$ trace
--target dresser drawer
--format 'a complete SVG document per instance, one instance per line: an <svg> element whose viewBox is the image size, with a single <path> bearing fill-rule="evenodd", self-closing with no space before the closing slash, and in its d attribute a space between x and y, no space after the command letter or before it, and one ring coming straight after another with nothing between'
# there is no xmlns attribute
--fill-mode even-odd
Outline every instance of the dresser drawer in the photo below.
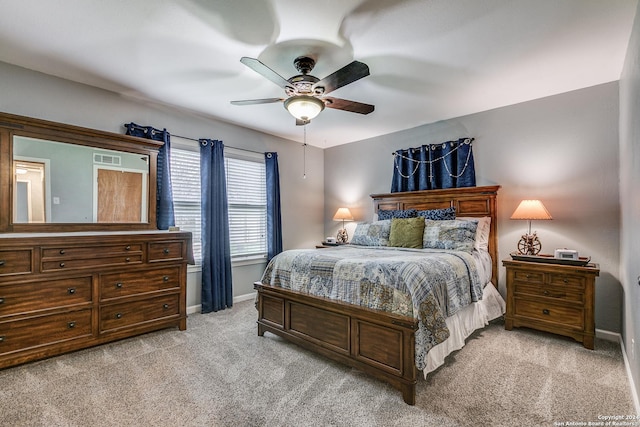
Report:
<svg viewBox="0 0 640 427"><path fill-rule="evenodd" d="M33 272L32 256L33 252L31 249L20 249L18 250L0 250L0 277L5 276L10 276L20 274L25 274Z"/></svg>
<svg viewBox="0 0 640 427"><path fill-rule="evenodd" d="M85 277L69 278L47 281L8 285L4 286L0 285L0 317L10 315L65 306L71 306L76 304L89 303L92 299L92 276Z"/></svg>
<svg viewBox="0 0 640 427"><path fill-rule="evenodd" d="M171 242L157 242L149 243L148 254L148 258L149 262L183 260L183 242L177 242L173 241Z"/></svg>
<svg viewBox="0 0 640 427"><path fill-rule="evenodd" d="M43 260L50 258L60 259L83 258L92 258L106 256L110 256L119 254L123 255L143 252L142 251L142 244L139 243L133 244L122 243L124 244L119 244L99 246L82 246L78 247L74 246L42 247L42 256Z"/></svg>
<svg viewBox="0 0 640 427"><path fill-rule="evenodd" d="M514 280L522 282L531 283L540 283L540 284L544 283L544 273L542 272L530 271L514 270L513 275L514 273Z"/></svg>
<svg viewBox="0 0 640 427"><path fill-rule="evenodd" d="M515 298L514 315L556 323L578 328L584 328L584 313L583 308L551 304L547 304L544 302Z"/></svg>
<svg viewBox="0 0 640 427"><path fill-rule="evenodd" d="M42 262L42 272L62 271L71 270L91 268L102 268L110 266L121 266L133 264L138 264L142 263L142 254L133 254L129 255L122 255L99 257L98 258L82 259L78 258L65 260L45 261Z"/></svg>
<svg viewBox="0 0 640 427"><path fill-rule="evenodd" d="M585 288L586 279L582 276L578 276L567 274L550 273L548 276L548 284L556 285L582 290Z"/></svg>
<svg viewBox="0 0 640 427"><path fill-rule="evenodd" d="M170 295L142 300L138 301L101 306L100 321L100 331L104 332L121 328L149 322L173 316L178 316L180 312L179 302L180 298L179 293Z"/></svg>
<svg viewBox="0 0 640 427"><path fill-rule="evenodd" d="M544 297L582 304L584 301L584 293L574 288L561 286L555 286L535 284L530 283L514 282L514 290L516 297L521 296Z"/></svg>
<svg viewBox="0 0 640 427"><path fill-rule="evenodd" d="M45 316L39 316L21 320L0 322L0 354L5 354L17 351L21 351L85 337L90 337L92 333L91 322L91 309L90 309Z"/></svg>
<svg viewBox="0 0 640 427"><path fill-rule="evenodd" d="M180 267L168 267L153 270L107 274L101 276L100 280L101 300L116 298L137 294L141 294L175 288L179 288L180 284Z"/></svg>

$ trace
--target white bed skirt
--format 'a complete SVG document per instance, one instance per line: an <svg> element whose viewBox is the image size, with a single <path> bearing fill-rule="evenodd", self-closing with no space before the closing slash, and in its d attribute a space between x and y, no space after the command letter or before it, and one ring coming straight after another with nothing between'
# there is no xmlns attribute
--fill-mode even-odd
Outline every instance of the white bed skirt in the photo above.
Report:
<svg viewBox="0 0 640 427"><path fill-rule="evenodd" d="M483 299L464 308L454 315L446 319L446 324L450 332L450 337L445 341L435 346L427 353L426 362L426 366L423 371L426 379L428 373L432 372L444 363L446 356L453 352L462 348L465 344L465 340L476 330L485 327L489 322L505 314L506 304L504 300L492 283L488 283L485 287L483 293Z"/></svg>

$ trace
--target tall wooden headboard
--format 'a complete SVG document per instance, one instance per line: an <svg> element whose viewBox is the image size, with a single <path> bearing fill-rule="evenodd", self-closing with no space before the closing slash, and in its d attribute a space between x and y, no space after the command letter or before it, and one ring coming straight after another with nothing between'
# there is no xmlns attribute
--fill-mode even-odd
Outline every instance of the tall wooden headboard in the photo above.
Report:
<svg viewBox="0 0 640 427"><path fill-rule="evenodd" d="M380 210L398 210L413 209L422 210L455 207L457 216L472 217L482 217L487 216L491 217L491 224L489 242L489 252L492 258L492 283L498 288L498 268L497 207L496 198L500 185L494 186L470 187L450 189L403 192L380 194L372 194L374 209L376 213Z"/></svg>

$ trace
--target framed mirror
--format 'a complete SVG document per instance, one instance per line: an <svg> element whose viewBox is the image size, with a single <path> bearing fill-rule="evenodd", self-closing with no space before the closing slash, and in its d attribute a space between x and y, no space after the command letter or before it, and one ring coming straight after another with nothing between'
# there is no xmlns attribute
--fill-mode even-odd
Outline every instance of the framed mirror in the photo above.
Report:
<svg viewBox="0 0 640 427"><path fill-rule="evenodd" d="M0 185L9 191L3 191L0 197L0 232L120 230L133 230L156 229L155 218L155 208L157 153L162 143L155 141L0 113Z"/></svg>

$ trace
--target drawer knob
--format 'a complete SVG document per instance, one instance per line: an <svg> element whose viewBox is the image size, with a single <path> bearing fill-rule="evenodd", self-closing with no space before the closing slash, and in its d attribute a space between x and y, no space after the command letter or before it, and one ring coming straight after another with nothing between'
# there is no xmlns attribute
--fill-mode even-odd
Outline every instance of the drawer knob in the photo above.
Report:
<svg viewBox="0 0 640 427"><path fill-rule="evenodd" d="M130 258L128 256L126 259L125 257L125 262L130 262Z"/></svg>
<svg viewBox="0 0 640 427"><path fill-rule="evenodd" d="M163 282L168 282L169 280L169 276L165 276L167 275L163 276Z"/></svg>
<svg viewBox="0 0 640 427"><path fill-rule="evenodd" d="M0 343L4 342L5 338L5 336L0 336Z"/></svg>
<svg viewBox="0 0 640 427"><path fill-rule="evenodd" d="M122 313L116 313L115 318L118 319L122 318L123 314L122 316Z"/></svg>
<svg viewBox="0 0 640 427"><path fill-rule="evenodd" d="M171 251L167 248L164 248L163 251L164 254L169 254L170 252Z"/></svg>
<svg viewBox="0 0 640 427"><path fill-rule="evenodd" d="M68 294L72 295L76 293L76 289L74 288L68 288Z"/></svg>
<svg viewBox="0 0 640 427"><path fill-rule="evenodd" d="M549 291L548 290L544 290L543 294L546 296L550 295Z"/></svg>
<svg viewBox="0 0 640 427"><path fill-rule="evenodd" d="M71 329L75 327L76 326L76 322L69 322L68 324L68 328Z"/></svg>
<svg viewBox="0 0 640 427"><path fill-rule="evenodd" d="M123 283L119 282L115 284L116 288L121 288L123 287Z"/></svg>
<svg viewBox="0 0 640 427"><path fill-rule="evenodd" d="M169 304L165 304L167 303L163 304L163 309L165 309L165 310L169 308Z"/></svg>
<svg viewBox="0 0 640 427"><path fill-rule="evenodd" d="M66 263L62 262L59 264L60 268L64 268L65 266L65 264Z"/></svg>
<svg viewBox="0 0 640 427"><path fill-rule="evenodd" d="M5 264L5 260L0 260L0 266L4 266Z"/></svg>
<svg viewBox="0 0 640 427"><path fill-rule="evenodd" d="M65 250L63 249L62 248L59 252L60 255L64 255L65 254Z"/></svg>
<svg viewBox="0 0 640 427"><path fill-rule="evenodd" d="M131 246L129 245L128 244L125 248L126 252L127 251L131 250Z"/></svg>
<svg viewBox="0 0 640 427"><path fill-rule="evenodd" d="M542 312L544 315L549 315L550 313L551 312L547 309L543 309Z"/></svg>
<svg viewBox="0 0 640 427"><path fill-rule="evenodd" d="M567 278L563 278L563 282L566 283L568 283L568 279Z"/></svg>
<svg viewBox="0 0 640 427"><path fill-rule="evenodd" d="M3 304L5 301L5 299L1 297L0 298L0 304Z"/></svg>

